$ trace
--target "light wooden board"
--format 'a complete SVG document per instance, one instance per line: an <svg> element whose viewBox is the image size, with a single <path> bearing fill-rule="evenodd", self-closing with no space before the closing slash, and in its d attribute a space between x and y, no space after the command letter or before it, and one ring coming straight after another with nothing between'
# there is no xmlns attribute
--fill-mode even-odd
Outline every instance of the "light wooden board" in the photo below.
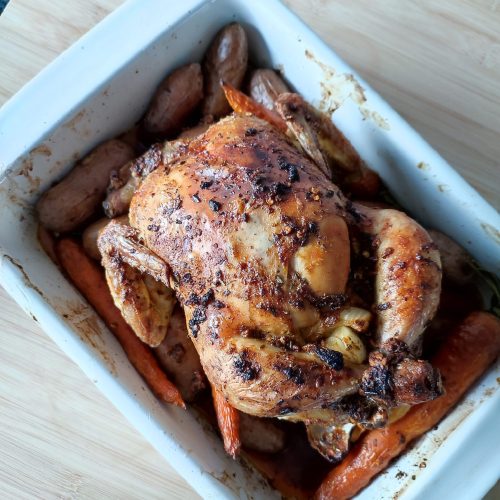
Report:
<svg viewBox="0 0 500 500"><path fill-rule="evenodd" d="M492 0L462 1L359 0L352 1L286 0L287 4L389 101L411 124L495 206L500 206L500 2ZM0 289L0 498L197 498L196 494L110 404L81 372L13 302L4 291ZM0 105L62 51L120 4L123 0L55 0L48 2L33 0L11 0L0 20ZM498 487L488 498L500 498Z"/></svg>

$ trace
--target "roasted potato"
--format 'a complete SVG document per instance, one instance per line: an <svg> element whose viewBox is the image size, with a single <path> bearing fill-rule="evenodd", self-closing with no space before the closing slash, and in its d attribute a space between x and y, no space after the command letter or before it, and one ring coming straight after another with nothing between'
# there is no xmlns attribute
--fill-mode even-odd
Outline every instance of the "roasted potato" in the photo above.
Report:
<svg viewBox="0 0 500 500"><path fill-rule="evenodd" d="M272 419L260 418L240 412L239 430L242 447L265 453L276 453L282 450L285 445L285 433Z"/></svg>
<svg viewBox="0 0 500 500"><path fill-rule="evenodd" d="M143 121L143 126L148 133L157 136L169 136L178 133L185 121L203 99L203 77L200 64L192 63L179 68L167 76L159 85L152 99Z"/></svg>
<svg viewBox="0 0 500 500"><path fill-rule="evenodd" d="M449 280L458 284L465 284L471 281L474 276L474 270L472 260L469 254L459 245L453 240L443 233L432 229L428 231L433 241L436 245L440 253L443 273Z"/></svg>
<svg viewBox="0 0 500 500"><path fill-rule="evenodd" d="M274 104L279 95L290 91L286 84L276 72L270 69L257 69L252 73L249 85L249 92L251 97L257 102L261 104L270 110L274 110Z"/></svg>
<svg viewBox="0 0 500 500"><path fill-rule="evenodd" d="M97 239L100 231L112 220L117 220L123 224L128 224L128 215L124 215L115 219L111 219L107 217L102 218L88 226L82 233L82 243L85 251L88 256L96 260L101 261L101 256L97 244Z"/></svg>
<svg viewBox="0 0 500 500"><path fill-rule="evenodd" d="M237 88L241 86L247 67L248 57L248 46L246 34L241 25L233 23L220 30L212 42L204 58L203 65L205 88L205 98L203 104L203 114L218 118L229 113L231 109L227 101L220 84L222 80Z"/></svg>
<svg viewBox="0 0 500 500"><path fill-rule="evenodd" d="M136 125L131 128L118 136L117 139L121 140L133 148L136 154L140 154L144 151L145 145L141 142L140 137L140 125Z"/></svg>
<svg viewBox="0 0 500 500"><path fill-rule="evenodd" d="M197 394L207 386L206 378L201 365L198 354L192 342L188 336L185 317L183 312L180 307L175 307L174 311L171 317L166 337L158 347L154 348L154 352L160 364L168 373L173 379L185 402L190 402L194 400Z"/></svg>
<svg viewBox="0 0 500 500"><path fill-rule="evenodd" d="M46 228L52 231L62 233L75 229L92 216L104 197L111 172L119 168L134 157L134 151L130 146L119 140L114 139L103 143L96 148L73 168L66 177L43 194L36 206L41 224Z"/></svg>

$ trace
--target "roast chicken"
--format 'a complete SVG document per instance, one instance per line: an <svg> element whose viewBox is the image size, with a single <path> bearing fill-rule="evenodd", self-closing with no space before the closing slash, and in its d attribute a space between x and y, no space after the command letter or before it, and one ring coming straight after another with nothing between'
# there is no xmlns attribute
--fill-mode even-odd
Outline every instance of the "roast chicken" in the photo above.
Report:
<svg viewBox="0 0 500 500"><path fill-rule="evenodd" d="M422 333L438 306L441 277L439 254L428 233L405 213L389 208L353 202L333 180L321 155L321 142L307 144L309 116L296 136L250 113L235 113L210 126L201 136L158 144L145 154L133 170L135 192L130 203L129 225L114 221L107 225L98 240L110 289L125 318L143 340L152 346L159 345L166 333L174 302L178 300L184 311L190 336L209 381L236 409L252 415L301 421L307 424L311 441L325 456L336 457L339 446L338 433L347 423L373 427L385 424L392 408L418 403L437 397L442 391L439 375L427 361L419 359ZM283 121L298 126L293 116L298 107L284 97L282 107ZM345 318L357 316L350 324Z"/></svg>

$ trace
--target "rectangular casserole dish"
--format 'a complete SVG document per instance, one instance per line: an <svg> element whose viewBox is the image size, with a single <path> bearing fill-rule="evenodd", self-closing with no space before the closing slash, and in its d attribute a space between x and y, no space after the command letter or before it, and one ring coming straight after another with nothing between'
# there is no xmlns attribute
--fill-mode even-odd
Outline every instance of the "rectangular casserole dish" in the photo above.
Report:
<svg viewBox="0 0 500 500"><path fill-rule="evenodd" d="M487 269L499 273L498 214L461 177L364 82L279 1L251 2L240 0L165 2L158 0L130 0L59 57L0 110L0 282L28 314L35 316L48 334L103 391L110 400L204 498L262 498L279 497L255 471L226 456L216 435L192 414L159 404L130 365L117 342L92 310L41 250L36 238L36 222L32 206L41 192L62 176L75 161L99 143L130 127L142 114L158 82L170 70L186 62L199 60L218 28L235 19L243 24L249 36L252 58L257 65L281 69L287 79L307 100L326 109L340 105L333 118L370 166L380 174L398 201L423 224L444 231L463 245ZM500 402L498 362L441 424L362 492L358 498L443 498L446 494L465 499L480 498L500 476L500 434L496 431Z"/></svg>

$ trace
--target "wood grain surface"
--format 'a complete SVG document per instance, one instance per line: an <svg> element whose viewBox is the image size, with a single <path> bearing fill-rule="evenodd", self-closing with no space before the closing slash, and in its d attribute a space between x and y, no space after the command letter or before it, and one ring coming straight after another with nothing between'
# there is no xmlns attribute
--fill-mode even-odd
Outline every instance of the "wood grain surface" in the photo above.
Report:
<svg viewBox="0 0 500 500"><path fill-rule="evenodd" d="M410 0L358 1L285 0L287 4L351 65L496 207L500 207L500 2L496 0L456 1ZM83 374L0 288L0 498L198 498L195 493L115 409ZM11 0L0 19L0 106L61 52L120 4L123 0L55 0L48 2L33 0ZM500 498L498 486L487 498Z"/></svg>

